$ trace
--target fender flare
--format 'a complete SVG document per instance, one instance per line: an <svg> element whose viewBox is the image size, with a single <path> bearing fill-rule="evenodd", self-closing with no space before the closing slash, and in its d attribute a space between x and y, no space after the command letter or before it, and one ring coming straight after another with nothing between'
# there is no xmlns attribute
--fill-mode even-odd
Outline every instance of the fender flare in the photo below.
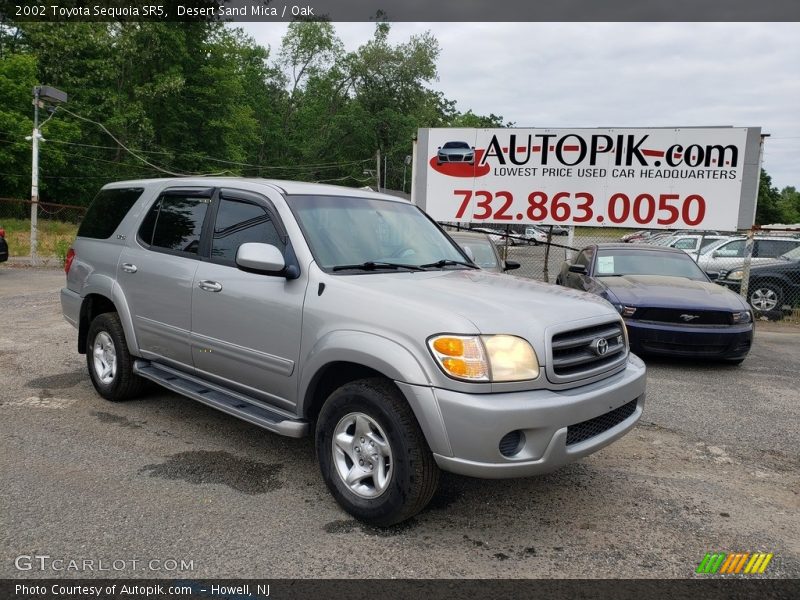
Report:
<svg viewBox="0 0 800 600"><path fill-rule="evenodd" d="M85 284L81 291L82 302L80 313L83 317L85 303L90 295L99 295L109 300L114 306L121 322L129 350L134 355L139 355L139 349L129 306L121 288L112 277L96 273L92 273L87 279Z"/></svg>

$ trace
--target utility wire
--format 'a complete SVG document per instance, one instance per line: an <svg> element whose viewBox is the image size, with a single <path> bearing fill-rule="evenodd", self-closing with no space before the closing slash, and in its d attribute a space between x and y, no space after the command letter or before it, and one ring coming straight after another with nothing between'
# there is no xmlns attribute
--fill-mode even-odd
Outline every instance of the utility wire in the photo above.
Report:
<svg viewBox="0 0 800 600"><path fill-rule="evenodd" d="M136 149L135 152L141 154L158 154L179 157L188 157L245 167L250 167L262 170L275 171L284 171L288 172L295 171L301 172L315 170L325 170L373 162L374 158L361 159L352 161L311 164L277 166L273 165L264 165L221 159L197 153L187 153L168 151L149 151ZM115 150L118 146L105 146L66 141L46 137L46 142L56 144L99 149ZM14 144L27 145L27 143L0 139L0 142L6 141ZM0 132L4 135L13 135L13 132Z"/></svg>
<svg viewBox="0 0 800 600"><path fill-rule="evenodd" d="M82 116L67 109L62 106L58 106L55 110L61 110L83 121L97 125L123 149L136 159L156 170L163 173L174 176L182 177L195 175L195 176L204 174L191 174L180 173L163 168L149 161L129 148L117 138L101 123ZM218 173L205 174L206 175L219 175L229 173L229 170Z"/></svg>

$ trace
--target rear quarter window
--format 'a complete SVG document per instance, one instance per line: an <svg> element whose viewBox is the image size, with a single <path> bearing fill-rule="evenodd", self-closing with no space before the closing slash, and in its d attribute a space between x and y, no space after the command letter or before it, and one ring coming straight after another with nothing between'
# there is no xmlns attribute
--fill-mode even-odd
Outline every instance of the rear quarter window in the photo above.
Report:
<svg viewBox="0 0 800 600"><path fill-rule="evenodd" d="M142 194L144 188L121 188L117 189L107 189L101 190L92 202L77 232L77 236L98 239L107 239L112 235L128 212Z"/></svg>

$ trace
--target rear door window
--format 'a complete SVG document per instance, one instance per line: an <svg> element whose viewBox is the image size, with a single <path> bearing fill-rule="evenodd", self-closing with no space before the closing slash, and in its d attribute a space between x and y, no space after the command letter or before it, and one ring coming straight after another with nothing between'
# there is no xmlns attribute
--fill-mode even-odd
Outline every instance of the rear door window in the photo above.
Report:
<svg viewBox="0 0 800 600"><path fill-rule="evenodd" d="M200 241L204 220L212 198L205 196L196 196L188 194L169 194L161 196L153 206L145 218L139 230L139 239L153 249L197 255L199 250Z"/></svg>

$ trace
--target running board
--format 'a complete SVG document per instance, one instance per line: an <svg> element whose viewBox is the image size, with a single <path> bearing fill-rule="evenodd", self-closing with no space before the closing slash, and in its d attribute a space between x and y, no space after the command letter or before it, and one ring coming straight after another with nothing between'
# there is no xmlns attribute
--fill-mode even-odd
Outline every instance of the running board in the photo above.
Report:
<svg viewBox="0 0 800 600"><path fill-rule="evenodd" d="M305 436L309 428L307 421L291 418L270 409L254 399L171 368L144 360L136 360L133 369L136 374L168 389L277 434L297 438Z"/></svg>

